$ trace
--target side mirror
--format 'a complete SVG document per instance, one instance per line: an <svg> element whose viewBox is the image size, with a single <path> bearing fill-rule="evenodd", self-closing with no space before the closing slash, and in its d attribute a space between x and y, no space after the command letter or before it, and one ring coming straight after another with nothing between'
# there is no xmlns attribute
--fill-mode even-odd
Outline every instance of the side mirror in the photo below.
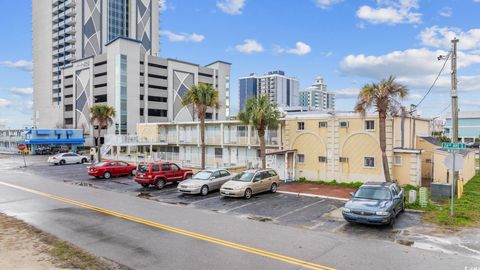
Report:
<svg viewBox="0 0 480 270"><path fill-rule="evenodd" d="M395 196L394 197L395 200L399 200L401 197L401 195L399 194Z"/></svg>
<svg viewBox="0 0 480 270"><path fill-rule="evenodd" d="M353 192L348 193L350 194L350 197L354 197L355 193Z"/></svg>
<svg viewBox="0 0 480 270"><path fill-rule="evenodd" d="M209 178L211 179L209 180L213 180L216 179L216 178L217 177L213 176Z"/></svg>

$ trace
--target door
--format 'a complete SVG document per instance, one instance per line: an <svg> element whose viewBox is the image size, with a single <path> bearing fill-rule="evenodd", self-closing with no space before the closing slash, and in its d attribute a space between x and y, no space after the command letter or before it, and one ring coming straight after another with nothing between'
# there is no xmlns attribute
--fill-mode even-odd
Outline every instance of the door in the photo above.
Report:
<svg viewBox="0 0 480 270"><path fill-rule="evenodd" d="M270 190L270 187L272 182L272 178L268 171L264 171L263 173L262 171L262 191L266 191Z"/></svg>
<svg viewBox="0 0 480 270"><path fill-rule="evenodd" d="M263 172L258 172L254 177L252 185L252 189L253 193L258 193L263 191L265 185L263 177L265 177L264 176Z"/></svg>
<svg viewBox="0 0 480 270"><path fill-rule="evenodd" d="M172 177L177 180L183 180L183 172L179 167L179 166L175 164L171 164Z"/></svg>
<svg viewBox="0 0 480 270"><path fill-rule="evenodd" d="M130 168L127 163L123 162L124 161L119 161L117 164L118 175L127 175L131 173Z"/></svg>
<svg viewBox="0 0 480 270"><path fill-rule="evenodd" d="M161 167L162 175L168 180L166 181L171 181L175 179L175 178L171 170L170 164L162 164Z"/></svg>
<svg viewBox="0 0 480 270"><path fill-rule="evenodd" d="M395 214L399 212L401 207L399 203L400 201L400 199L398 198L396 198L398 194L398 192L392 185L390 188L393 198L392 196L394 208Z"/></svg>
<svg viewBox="0 0 480 270"><path fill-rule="evenodd" d="M220 171L215 171L211 176L215 178L210 181L209 186L210 190L214 190L219 189L223 182L222 183L223 178Z"/></svg>
<svg viewBox="0 0 480 270"><path fill-rule="evenodd" d="M116 176L119 175L119 169L117 165L118 165L117 162L109 162L108 165L108 169L107 169L110 173L112 176Z"/></svg>

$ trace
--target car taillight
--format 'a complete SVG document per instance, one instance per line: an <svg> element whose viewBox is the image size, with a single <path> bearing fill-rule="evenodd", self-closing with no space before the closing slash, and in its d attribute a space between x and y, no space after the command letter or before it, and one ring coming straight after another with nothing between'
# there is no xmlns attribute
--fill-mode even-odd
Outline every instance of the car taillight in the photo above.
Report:
<svg viewBox="0 0 480 270"><path fill-rule="evenodd" d="M148 175L148 178L152 178L152 175Z"/></svg>
<svg viewBox="0 0 480 270"><path fill-rule="evenodd" d="M56 159L55 155L53 158L52 156L52 159Z"/></svg>

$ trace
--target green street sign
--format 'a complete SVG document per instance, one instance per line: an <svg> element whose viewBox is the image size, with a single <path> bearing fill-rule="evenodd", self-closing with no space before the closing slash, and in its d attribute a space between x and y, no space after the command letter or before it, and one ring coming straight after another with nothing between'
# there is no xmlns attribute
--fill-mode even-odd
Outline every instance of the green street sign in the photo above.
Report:
<svg viewBox="0 0 480 270"><path fill-rule="evenodd" d="M442 143L442 148L451 149L465 149L466 147L467 146L463 143Z"/></svg>

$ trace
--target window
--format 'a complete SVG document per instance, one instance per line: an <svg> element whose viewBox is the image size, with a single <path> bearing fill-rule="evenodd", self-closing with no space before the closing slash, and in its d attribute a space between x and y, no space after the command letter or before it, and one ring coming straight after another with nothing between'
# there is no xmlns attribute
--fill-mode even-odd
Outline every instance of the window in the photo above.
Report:
<svg viewBox="0 0 480 270"><path fill-rule="evenodd" d="M324 156L319 156L318 159L320 163L325 163L326 161L326 157Z"/></svg>
<svg viewBox="0 0 480 270"><path fill-rule="evenodd" d="M369 120L365 121L365 130L375 130L375 121L373 120Z"/></svg>
<svg viewBox="0 0 480 270"><path fill-rule="evenodd" d="M144 95L140 95L140 100L144 100Z"/></svg>
<svg viewBox="0 0 480 270"><path fill-rule="evenodd" d="M94 96L95 102L96 103L107 102L107 95L97 95L99 96Z"/></svg>
<svg viewBox="0 0 480 270"><path fill-rule="evenodd" d="M340 157L339 160L340 163L348 163L348 158L346 157Z"/></svg>
<svg viewBox="0 0 480 270"><path fill-rule="evenodd" d="M215 157L218 158L222 158L223 154L223 149L221 148L215 148Z"/></svg>
<svg viewBox="0 0 480 270"><path fill-rule="evenodd" d="M375 167L375 159L372 157L364 157L364 167L373 168Z"/></svg>
<svg viewBox="0 0 480 270"><path fill-rule="evenodd" d="M271 177L277 176L277 173L273 170L269 170L268 172Z"/></svg>
<svg viewBox="0 0 480 270"><path fill-rule="evenodd" d="M305 159L304 154L297 154L297 162L302 163L304 163Z"/></svg>
<svg viewBox="0 0 480 270"><path fill-rule="evenodd" d="M152 63L148 63L148 66L153 67L167 69L167 66L160 65Z"/></svg>
<svg viewBox="0 0 480 270"><path fill-rule="evenodd" d="M110 167L117 166L117 163L115 162L110 162L109 165Z"/></svg>
<svg viewBox="0 0 480 270"><path fill-rule="evenodd" d="M65 105L65 111L73 111L73 105Z"/></svg>
<svg viewBox="0 0 480 270"><path fill-rule="evenodd" d="M424 162L428 163L432 163L431 159L426 159L426 161Z"/></svg>
<svg viewBox="0 0 480 270"><path fill-rule="evenodd" d="M167 102L167 97L162 97L152 96L148 96L148 101L159 102Z"/></svg>
<svg viewBox="0 0 480 270"><path fill-rule="evenodd" d="M179 171L180 169L176 164L172 164L171 167L172 171Z"/></svg>
<svg viewBox="0 0 480 270"><path fill-rule="evenodd" d="M218 178L222 177L221 176L221 175L220 171L217 171L213 173L213 177Z"/></svg>
<svg viewBox="0 0 480 270"><path fill-rule="evenodd" d="M101 84L94 85L94 88L98 88L105 87L108 85L105 83Z"/></svg>
<svg viewBox="0 0 480 270"><path fill-rule="evenodd" d="M167 77L165 76L158 75L152 74L148 74L148 77L151 78L155 78L167 80Z"/></svg>
<svg viewBox="0 0 480 270"><path fill-rule="evenodd" d="M213 119L213 113L206 113L205 118L210 120Z"/></svg>
<svg viewBox="0 0 480 270"><path fill-rule="evenodd" d="M398 156L394 156L394 165L400 166L401 164L402 166L402 157L397 155Z"/></svg>
<svg viewBox="0 0 480 270"><path fill-rule="evenodd" d="M231 176L230 175L230 173L228 171L224 170L223 170L221 172L221 177Z"/></svg>
<svg viewBox="0 0 480 270"><path fill-rule="evenodd" d="M153 165L152 170L153 172L157 172L161 170L160 169L159 165Z"/></svg>
<svg viewBox="0 0 480 270"><path fill-rule="evenodd" d="M167 117L167 110L150 109L148 109L148 115L151 116L163 117Z"/></svg>
<svg viewBox="0 0 480 270"><path fill-rule="evenodd" d="M128 166L128 164L122 161L121 161L117 163L119 164L117 165L122 166Z"/></svg>
<svg viewBox="0 0 480 270"><path fill-rule="evenodd" d="M140 108L140 116L144 116L144 108Z"/></svg>
<svg viewBox="0 0 480 270"><path fill-rule="evenodd" d="M343 128L347 128L349 125L350 124L346 121L343 121L339 123L340 127Z"/></svg>
<svg viewBox="0 0 480 270"><path fill-rule="evenodd" d="M163 164L161 165L162 167L162 171L169 171L170 169L170 165L168 164Z"/></svg>
<svg viewBox="0 0 480 270"><path fill-rule="evenodd" d="M319 128L323 128L327 127L327 122L319 122Z"/></svg>
<svg viewBox="0 0 480 270"><path fill-rule="evenodd" d="M297 130L304 130L304 122L297 122Z"/></svg>
<svg viewBox="0 0 480 270"><path fill-rule="evenodd" d="M103 73L98 73L94 75L95 78L105 76L107 75L107 72L101 72Z"/></svg>
<svg viewBox="0 0 480 270"><path fill-rule="evenodd" d="M65 117L64 122L66 125L70 125L73 124L73 118L66 118Z"/></svg>
<svg viewBox="0 0 480 270"><path fill-rule="evenodd" d="M150 85L149 83L148 88L157 89L166 90L169 88L161 86Z"/></svg>

